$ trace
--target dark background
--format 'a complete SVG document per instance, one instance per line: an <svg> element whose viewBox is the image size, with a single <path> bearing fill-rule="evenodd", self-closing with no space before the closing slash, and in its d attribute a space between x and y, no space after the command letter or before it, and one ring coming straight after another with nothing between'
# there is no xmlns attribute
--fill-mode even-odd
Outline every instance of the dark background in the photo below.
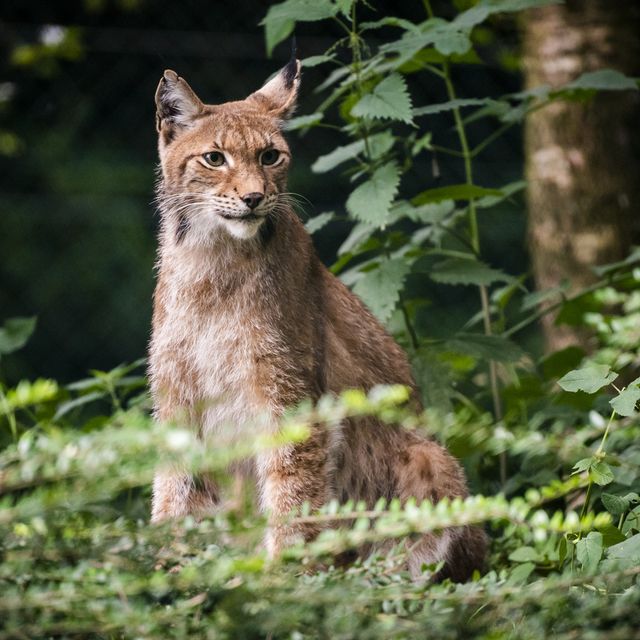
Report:
<svg viewBox="0 0 640 640"><path fill-rule="evenodd" d="M170 67L186 78L204 101L213 103L242 98L260 86L289 56L289 44L280 44L271 60L266 57L262 27L258 25L271 3L191 1L172 3L132 0L77 2L3 2L0 17L0 94L11 98L0 101L0 323L11 316L38 315L38 329L26 349L2 362L5 377L11 382L23 377L46 376L68 381L82 376L91 368L106 369L144 355L149 332L157 218L152 205L156 158L153 94L163 70ZM317 157L348 141L339 133L323 127L305 135L289 134L294 158L289 188L309 199L302 217L332 210L342 216L350 182L338 172L315 176L309 167ZM513 70L518 37L515 23L504 20L478 32L484 65L457 66L455 78L459 97L497 96L520 88L519 74ZM516 274L527 269L524 208L518 198L489 213L482 212L481 226L492 231L482 237L484 255L490 264ZM521 131L516 126L479 158L475 181L482 186L499 186L522 177ZM477 308L477 293L430 284L426 332L462 324ZM432 158L426 154L403 179L402 192L407 196L432 186L463 181L461 163L438 155L441 178L433 175ZM343 34L336 25L322 22L297 26L299 58L322 53ZM312 113L322 99L313 90L329 74L329 66L305 70L298 115ZM350 223L336 220L314 237L323 260L330 265ZM421 73L410 87L415 107L447 100L440 82ZM424 19L421 2L375 3L379 10L360 17L364 20L395 14L418 21ZM440 145L457 146L450 113L420 121ZM65 47L52 53L46 44L60 36L54 25L73 28L64 32ZM471 127L472 144L492 131L492 122ZM434 3L439 16L454 13L448 2ZM455 305L443 304L442 296L460 296ZM398 37L398 30L380 33L380 37ZM489 216L500 216L498 225Z"/></svg>

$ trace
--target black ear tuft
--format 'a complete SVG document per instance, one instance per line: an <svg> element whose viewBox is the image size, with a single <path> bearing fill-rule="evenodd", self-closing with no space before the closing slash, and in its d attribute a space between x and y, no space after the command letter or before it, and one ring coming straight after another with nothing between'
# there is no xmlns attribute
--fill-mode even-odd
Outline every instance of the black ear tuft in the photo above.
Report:
<svg viewBox="0 0 640 640"><path fill-rule="evenodd" d="M284 83L286 88L291 89L298 72L298 68L296 56L297 52L296 38L293 35L291 45L291 56L289 61L282 71Z"/></svg>
<svg viewBox="0 0 640 640"><path fill-rule="evenodd" d="M298 89L300 82L300 61L296 59L295 38L292 47L292 57L289 62L260 89L249 96L247 100L273 116L282 120L289 118L295 108Z"/></svg>

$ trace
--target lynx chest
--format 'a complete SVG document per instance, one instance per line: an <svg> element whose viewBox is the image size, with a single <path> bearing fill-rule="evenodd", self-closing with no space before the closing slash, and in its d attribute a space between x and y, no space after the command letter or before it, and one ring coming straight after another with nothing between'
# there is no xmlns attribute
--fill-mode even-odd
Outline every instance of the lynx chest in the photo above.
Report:
<svg viewBox="0 0 640 640"><path fill-rule="evenodd" d="M261 354L265 345L274 341L271 332L262 323L258 322L250 300L220 299L216 296L196 296L193 290L176 288L164 297L162 313L157 314L151 348L150 365L152 387L159 417L183 415L204 437L215 436L217 441L228 439L233 440L270 424L273 411L268 400L268 389L264 388L265 380L259 374Z"/></svg>

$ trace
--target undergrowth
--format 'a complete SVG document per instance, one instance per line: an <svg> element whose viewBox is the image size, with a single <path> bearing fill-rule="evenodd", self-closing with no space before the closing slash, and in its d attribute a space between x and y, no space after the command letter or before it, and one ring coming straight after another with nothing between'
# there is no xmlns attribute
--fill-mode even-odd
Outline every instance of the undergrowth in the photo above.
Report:
<svg viewBox="0 0 640 640"><path fill-rule="evenodd" d="M640 424L637 403L640 398L640 250L619 263L596 268L594 285L567 298L564 287L535 293L527 288L527 274L510 275L484 261L479 231L481 212L516 198L524 182L485 188L474 183L474 165L486 146L532 111L559 99L588 99L595 91L635 89L637 83L608 69L585 75L559 91L541 88L506 96L459 98L451 70L458 64L480 64L473 28L489 24L493 15L544 3L531 0L480 1L450 20L434 17L427 0L423 23L389 17L361 23L357 15L364 2L289 0L271 7L264 21L269 49L290 35L297 21L334 20L345 34L326 54L303 60L303 66L332 66L318 92L318 109L291 121L293 131L326 126L340 131L346 143L320 156L312 168L321 174L339 168L354 185L343 212L326 212L306 222L313 233L339 216L355 222L332 269L363 298L409 352L427 409L418 416L408 411L403 387L353 390L290 410L277 437L252 439L204 453L193 434L179 425L153 423L141 360L65 386L45 379L0 384L0 638L80 637L341 638L635 638L640 624ZM233 461L292 440L304 439L312 422L332 428L348 415L371 414L424 432L441 441L463 462L475 496L463 500L427 503L330 504L317 513L304 509L290 517L332 524L313 543L288 549L278 562L269 562L261 545L266 521L247 502L227 505L208 520L149 525L149 488L155 468L175 461L216 474L225 485L225 471ZM439 567L424 567L425 580L412 582L404 568L403 539L412 534L468 523L483 524L492 538L487 572L464 584L431 584L427 578ZM415 284L423 278L444 286L476 288L477 312L447 335L431 336L424 318L429 299ZM592 349L574 347L537 357L518 340L522 331L550 312L592 331ZM460 160L466 181L409 193L403 181L410 168L439 152ZM16 317L0 328L0 358L25 346L36 320ZM442 83L447 102L415 107L409 89L417 73ZM399 540L394 551L337 567L336 557L367 542L390 538ZM458 146L443 147L428 118L435 114L450 114ZM496 122L493 134L471 144L473 123L489 117ZM375 33L376 48L365 41Z"/></svg>

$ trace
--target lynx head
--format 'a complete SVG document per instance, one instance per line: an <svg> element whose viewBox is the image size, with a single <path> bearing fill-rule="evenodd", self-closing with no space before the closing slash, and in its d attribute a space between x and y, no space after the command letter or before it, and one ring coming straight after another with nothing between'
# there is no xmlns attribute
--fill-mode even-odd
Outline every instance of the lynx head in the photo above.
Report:
<svg viewBox="0 0 640 640"><path fill-rule="evenodd" d="M156 123L159 136L159 151L162 174L159 201L164 220L176 243L210 243L221 237L247 239L254 237L270 216L276 216L279 208L287 202L286 183L290 152L281 130L284 121L294 110L300 78L300 62L293 58L286 66L260 89L243 100L216 105L204 105L188 84L173 71L165 71L156 93Z"/></svg>

